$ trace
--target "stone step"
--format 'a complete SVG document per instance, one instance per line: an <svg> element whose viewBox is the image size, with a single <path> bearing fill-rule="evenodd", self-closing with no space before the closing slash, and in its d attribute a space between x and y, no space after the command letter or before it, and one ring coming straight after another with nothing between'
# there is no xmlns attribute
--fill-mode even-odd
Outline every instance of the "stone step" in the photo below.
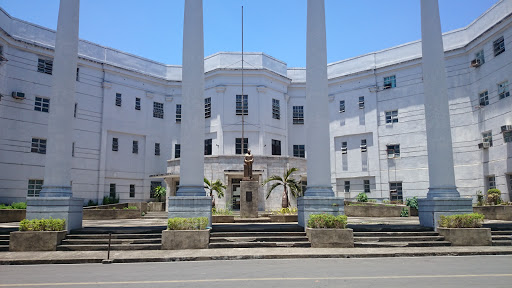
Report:
<svg viewBox="0 0 512 288"><path fill-rule="evenodd" d="M296 224L284 223L224 223L222 224L214 224L212 228L212 233L223 232L304 232L304 228Z"/></svg>
<svg viewBox="0 0 512 288"><path fill-rule="evenodd" d="M86 235L97 234L105 234L108 236L109 233L112 233L112 235L119 235L134 234L138 235L140 234L144 235L153 234L161 234L163 230L168 228L165 226L152 226L150 227L89 227L73 230L70 235L81 235L88 234Z"/></svg>
<svg viewBox="0 0 512 288"><path fill-rule="evenodd" d="M512 246L512 240L494 240L493 238L492 242L492 246Z"/></svg>
<svg viewBox="0 0 512 288"><path fill-rule="evenodd" d="M146 239L161 238L162 234L160 233L154 233L152 234L112 234L112 239ZM65 239L107 239L108 241L109 235L109 234L68 234Z"/></svg>
<svg viewBox="0 0 512 288"><path fill-rule="evenodd" d="M292 236L290 237L216 237L210 238L210 243L228 243L249 242L253 243L258 242L307 242L308 238L304 236L305 237L300 237Z"/></svg>
<svg viewBox="0 0 512 288"><path fill-rule="evenodd" d="M108 250L108 245L103 244L101 245L60 245L57 247L57 251L104 251ZM116 245L111 245L110 250L161 250L161 244L114 244Z"/></svg>
<svg viewBox="0 0 512 288"><path fill-rule="evenodd" d="M9 240L10 239L10 235L9 234L7 235L0 235L0 240Z"/></svg>
<svg viewBox="0 0 512 288"><path fill-rule="evenodd" d="M304 242L246 242L214 243L210 243L209 246L210 249L219 248L260 248L283 247L311 247L311 244L306 241Z"/></svg>
<svg viewBox="0 0 512 288"><path fill-rule="evenodd" d="M413 236L409 237L354 237L354 242L407 242L436 241L444 241L444 237L442 236Z"/></svg>
<svg viewBox="0 0 512 288"><path fill-rule="evenodd" d="M0 240L0 245L9 245L9 240Z"/></svg>
<svg viewBox="0 0 512 288"><path fill-rule="evenodd" d="M507 235L512 236L512 231L492 231L491 229L491 234L494 235Z"/></svg>
<svg viewBox="0 0 512 288"><path fill-rule="evenodd" d="M62 241L62 245L108 245L109 241L108 239L66 239ZM161 244L161 238L152 238L150 239L112 239L111 242L112 245L117 244Z"/></svg>
<svg viewBox="0 0 512 288"><path fill-rule="evenodd" d="M418 242L355 242L354 245L357 248L376 248L397 247L434 247L447 246L451 246L451 243L447 241L420 241Z"/></svg>
<svg viewBox="0 0 512 288"><path fill-rule="evenodd" d="M273 237L280 236L278 237L284 236L282 237L297 236L306 236L306 232L214 232L210 233L210 238L215 237Z"/></svg>
<svg viewBox="0 0 512 288"><path fill-rule="evenodd" d="M0 251L9 251L9 245L0 245Z"/></svg>
<svg viewBox="0 0 512 288"><path fill-rule="evenodd" d="M270 217L266 217L250 218L241 218L235 217L234 220L235 223L271 223Z"/></svg>
<svg viewBox="0 0 512 288"><path fill-rule="evenodd" d="M436 232L354 232L354 237L404 237L423 236L438 236L440 235Z"/></svg>
<svg viewBox="0 0 512 288"><path fill-rule="evenodd" d="M512 236L510 235L492 235L492 240L505 240L512 241Z"/></svg>

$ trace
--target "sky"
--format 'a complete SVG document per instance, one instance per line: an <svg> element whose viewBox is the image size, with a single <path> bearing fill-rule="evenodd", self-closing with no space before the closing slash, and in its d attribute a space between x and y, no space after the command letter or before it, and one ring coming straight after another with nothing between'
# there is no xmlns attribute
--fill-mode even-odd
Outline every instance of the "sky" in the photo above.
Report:
<svg viewBox="0 0 512 288"><path fill-rule="evenodd" d="M290 67L306 67L306 0L203 0L204 24L205 56L224 51L241 51L241 7L244 6L244 52L263 52L286 63ZM80 13L80 38L166 64L182 65L182 40L184 0L81 0ZM325 0L326 14L328 62L330 63L421 39L420 0ZM59 0L0 0L0 7L14 17L56 30L57 23ZM439 0L442 28L443 32L465 27L497 2L499 0Z"/></svg>

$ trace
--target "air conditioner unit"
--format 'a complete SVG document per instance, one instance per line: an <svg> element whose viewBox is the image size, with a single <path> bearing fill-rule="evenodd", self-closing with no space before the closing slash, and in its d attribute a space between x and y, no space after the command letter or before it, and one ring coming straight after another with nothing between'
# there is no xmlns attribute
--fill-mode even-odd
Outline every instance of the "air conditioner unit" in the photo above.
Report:
<svg viewBox="0 0 512 288"><path fill-rule="evenodd" d="M393 189L394 190L390 190L390 194L393 195L397 195L397 190Z"/></svg>
<svg viewBox="0 0 512 288"><path fill-rule="evenodd" d="M395 157L395 155L393 154L387 154L387 158L390 159L396 158Z"/></svg>
<svg viewBox="0 0 512 288"><path fill-rule="evenodd" d="M361 152L367 152L367 145L361 145L360 148L361 148Z"/></svg>
<svg viewBox="0 0 512 288"><path fill-rule="evenodd" d="M478 145L479 149L488 149L490 147L490 143L488 142L482 142L484 143L479 143Z"/></svg>
<svg viewBox="0 0 512 288"><path fill-rule="evenodd" d="M501 132L504 133L502 132L507 132L512 131L512 125L503 125L505 126L501 126Z"/></svg>
<svg viewBox="0 0 512 288"><path fill-rule="evenodd" d="M18 92L14 91L13 93L12 91L12 96L13 98L22 100L25 99L25 94L21 92Z"/></svg>
<svg viewBox="0 0 512 288"><path fill-rule="evenodd" d="M474 68L481 66L481 62L480 59L473 59L471 62L470 66L472 67L476 67Z"/></svg>

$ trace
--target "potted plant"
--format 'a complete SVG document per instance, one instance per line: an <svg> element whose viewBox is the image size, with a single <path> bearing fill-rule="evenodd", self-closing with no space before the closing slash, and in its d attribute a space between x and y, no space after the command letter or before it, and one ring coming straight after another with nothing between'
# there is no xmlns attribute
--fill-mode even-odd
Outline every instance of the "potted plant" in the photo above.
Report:
<svg viewBox="0 0 512 288"><path fill-rule="evenodd" d="M224 190L228 187L225 185L218 179L214 182L209 181L206 177L204 177L204 181L205 187L208 191L209 196L212 198L212 208L215 208L216 203L215 202L215 198L213 194L213 191L217 192L217 196L220 200L224 195Z"/></svg>
<svg viewBox="0 0 512 288"><path fill-rule="evenodd" d="M276 175L271 176L262 183L262 187L263 186L270 182L274 181L275 183L272 184L266 195L266 199L268 199L272 191L279 186L283 186L282 208L289 208L289 204L288 189L296 199L298 196L299 198L301 189L299 183L292 177L292 173L299 170L293 166L284 173L283 177Z"/></svg>
<svg viewBox="0 0 512 288"><path fill-rule="evenodd" d="M282 209L276 211L272 211L270 215L269 216L271 220L271 222L277 222L281 223L286 222L297 222L298 220L298 211L296 207L292 207L294 208L280 208Z"/></svg>
<svg viewBox="0 0 512 288"><path fill-rule="evenodd" d="M65 237L67 231L65 229L65 219L51 219L38 219L30 220L24 219L20 222L19 231L10 233L9 251L13 252L22 251L56 251L57 246L59 245Z"/></svg>
<svg viewBox="0 0 512 288"><path fill-rule="evenodd" d="M209 222L207 217L183 218L176 217L174 218L169 218L168 221L167 230L162 231L162 250L196 249L207 249L209 244L210 229L207 228Z"/></svg>
<svg viewBox="0 0 512 288"><path fill-rule="evenodd" d="M487 192L487 201L484 201L484 196L479 190L477 193L477 206L473 206L473 212L483 214L486 219L493 220L499 220L512 221L512 206L507 202L503 202L501 198L501 191L498 189L489 189Z"/></svg>
<svg viewBox="0 0 512 288"><path fill-rule="evenodd" d="M446 216L442 214L438 222L439 226L437 229L438 233L442 236L454 246L488 246L492 245L491 230L490 228L481 228L484 220L484 215L477 213L470 214L459 214Z"/></svg>
<svg viewBox="0 0 512 288"><path fill-rule="evenodd" d="M309 218L307 225L306 233L311 244L311 247L316 248L350 248L354 247L353 229L346 228L347 224L347 216L341 215L336 216L329 214L311 214Z"/></svg>

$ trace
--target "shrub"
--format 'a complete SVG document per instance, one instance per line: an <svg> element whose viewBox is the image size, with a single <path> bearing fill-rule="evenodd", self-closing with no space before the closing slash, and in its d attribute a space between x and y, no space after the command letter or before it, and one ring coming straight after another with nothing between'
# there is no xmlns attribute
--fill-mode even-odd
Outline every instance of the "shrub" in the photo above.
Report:
<svg viewBox="0 0 512 288"><path fill-rule="evenodd" d="M483 196L482 191L478 190L477 193L477 206L483 206L484 204L484 194Z"/></svg>
<svg viewBox="0 0 512 288"><path fill-rule="evenodd" d="M138 210L138 207L136 206L127 206L129 207L124 207L123 210Z"/></svg>
<svg viewBox="0 0 512 288"><path fill-rule="evenodd" d="M0 209L13 209L11 207L4 204L0 204Z"/></svg>
<svg viewBox="0 0 512 288"><path fill-rule="evenodd" d="M356 197L356 201L359 202L368 202L368 195L367 197L366 193L363 192L359 193Z"/></svg>
<svg viewBox="0 0 512 288"><path fill-rule="evenodd" d="M313 214L309 216L309 219L307 225L308 228L317 228L332 229L330 228L339 229L345 229L347 224L347 216L345 215L340 215L336 216L329 214Z"/></svg>
<svg viewBox="0 0 512 288"><path fill-rule="evenodd" d="M298 209L295 207L291 208L282 208L279 210L275 210L271 212L274 215L283 215L296 214L298 213Z"/></svg>
<svg viewBox="0 0 512 288"><path fill-rule="evenodd" d="M386 199L385 199L381 202L384 204L389 204L390 202L390 200Z"/></svg>
<svg viewBox="0 0 512 288"><path fill-rule="evenodd" d="M98 204L99 203L92 201L94 200L89 200L86 206L97 206Z"/></svg>
<svg viewBox="0 0 512 288"><path fill-rule="evenodd" d="M212 215L220 215L229 216L233 215L233 211L231 209L227 209L217 208L213 207L212 210Z"/></svg>
<svg viewBox="0 0 512 288"><path fill-rule="evenodd" d="M400 217L409 217L409 211L406 207L402 207L400 215Z"/></svg>
<svg viewBox="0 0 512 288"><path fill-rule="evenodd" d="M488 204L493 205L497 205L501 203L501 191L498 189L489 189L487 192L487 200Z"/></svg>
<svg viewBox="0 0 512 288"><path fill-rule="evenodd" d="M103 205L115 204L119 203L119 199L117 195L115 197L109 196L107 196L103 197Z"/></svg>
<svg viewBox="0 0 512 288"><path fill-rule="evenodd" d="M176 218L169 218L167 228L168 226L168 230L203 230L207 227L209 222L207 217L184 218L174 217Z"/></svg>
<svg viewBox="0 0 512 288"><path fill-rule="evenodd" d="M156 186L153 191L154 193L154 197L157 202L162 202L162 197L165 197L166 195L166 190L165 188L161 186Z"/></svg>
<svg viewBox="0 0 512 288"><path fill-rule="evenodd" d="M377 200L375 199L368 199L368 202L371 203L377 203Z"/></svg>
<svg viewBox="0 0 512 288"><path fill-rule="evenodd" d="M410 206L408 207L412 208L418 209L418 202L417 197L412 197L414 198L407 198L406 201L406 206Z"/></svg>
<svg viewBox="0 0 512 288"><path fill-rule="evenodd" d="M469 214L460 214L447 216L441 215L438 223L440 227L449 228L478 228L482 227L484 219L484 215L477 213L473 213Z"/></svg>
<svg viewBox="0 0 512 288"><path fill-rule="evenodd" d="M15 202L17 203L13 203L12 202L11 207L13 207L13 209L26 209L27 207L27 206L26 202Z"/></svg>
<svg viewBox="0 0 512 288"><path fill-rule="evenodd" d="M55 219L51 218L49 219L35 219L31 220L23 219L20 223L19 231L61 231L65 229L65 220L63 219Z"/></svg>

